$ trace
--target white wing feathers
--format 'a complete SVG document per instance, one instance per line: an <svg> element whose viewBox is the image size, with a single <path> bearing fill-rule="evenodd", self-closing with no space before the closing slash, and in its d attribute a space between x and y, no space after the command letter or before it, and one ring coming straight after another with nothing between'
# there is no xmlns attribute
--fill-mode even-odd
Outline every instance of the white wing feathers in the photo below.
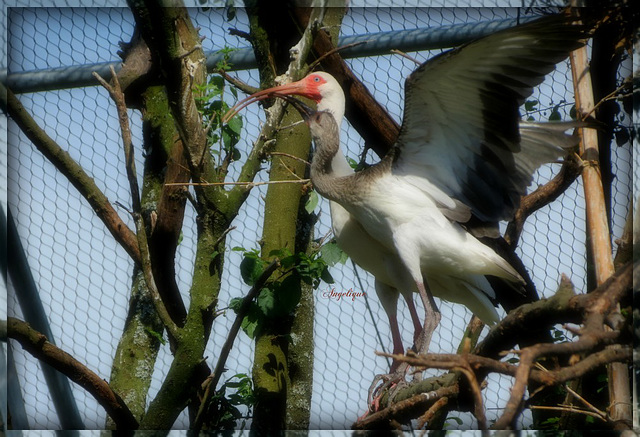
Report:
<svg viewBox="0 0 640 437"><path fill-rule="evenodd" d="M533 23L502 31L431 59L421 66L407 79L405 88L405 112L401 132L395 147L400 149L392 172L399 176L407 176L414 181L429 180L430 186L421 186L443 209L444 215L457 221L472 214L487 222L510 218L531 180L531 175L540 164L556 159L563 154L563 145L572 142L556 127L544 127L540 124L520 123L518 108L559 61L565 59L569 51L579 46L578 40L585 30L564 16L553 16ZM560 125L565 130L573 125Z"/></svg>

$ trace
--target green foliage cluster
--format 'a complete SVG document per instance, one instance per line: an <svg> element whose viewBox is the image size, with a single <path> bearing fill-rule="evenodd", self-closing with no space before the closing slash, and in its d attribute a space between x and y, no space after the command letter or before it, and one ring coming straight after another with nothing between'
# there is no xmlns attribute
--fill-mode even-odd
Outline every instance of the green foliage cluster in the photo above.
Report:
<svg viewBox="0 0 640 437"><path fill-rule="evenodd" d="M249 310L243 321L241 326L244 332L251 338L255 338L267 319L287 316L292 313L300 301L301 295L300 280L316 289L322 280L327 283L334 283L328 267L338 262L344 263L346 256L334 243L329 243L322 246L319 251L315 252L310 255L303 252L295 254L286 248L272 251L268 257L278 257L283 270L277 279L267 282L262 289L255 301L251 303ZM241 247L236 247L231 250L242 252L244 257L240 267L240 272L244 282L252 287L260 277L269 263L260 257L259 249L247 250ZM233 298L230 303L230 308L237 312L241 305L243 298Z"/></svg>
<svg viewBox="0 0 640 437"><path fill-rule="evenodd" d="M244 429L246 425L246 419L251 416L251 410L255 402L255 394L251 377L243 373L238 373L225 381L210 399L207 409L207 426L212 429L219 430L229 430ZM247 414L243 415L239 407L244 406L248 408ZM228 394L227 389L236 389ZM238 421L242 421L239 427Z"/></svg>
<svg viewBox="0 0 640 437"><path fill-rule="evenodd" d="M219 165L224 160L230 162L241 160L241 152L235 147L240 139L243 123L242 117L238 114L226 123L222 124L222 117L231 107L225 100L225 93L227 88L236 100L238 96L236 87L226 87L224 78L217 74L212 74L204 85L196 87L196 103L199 111L203 118L203 122L207 130L207 139L211 154L219 158ZM218 71L223 71L229 68L228 57L232 49L227 48L220 51L224 55L223 60L216 67Z"/></svg>

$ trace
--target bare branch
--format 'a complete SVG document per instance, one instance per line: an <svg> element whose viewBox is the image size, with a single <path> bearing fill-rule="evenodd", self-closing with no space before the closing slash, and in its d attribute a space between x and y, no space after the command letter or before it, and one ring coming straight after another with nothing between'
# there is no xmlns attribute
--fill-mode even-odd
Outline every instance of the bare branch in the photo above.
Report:
<svg viewBox="0 0 640 437"><path fill-rule="evenodd" d="M222 348L214 371L203 384L204 391L203 398L192 428L197 431L201 428L204 418L203 414L211 398L215 392L216 388L225 366L227 358L239 331L243 320L249 311L251 303L263 288L272 274L280 265L280 261L276 258L268 265L244 298L237 312L234 322L229 331L228 336Z"/></svg>
<svg viewBox="0 0 640 437"><path fill-rule="evenodd" d="M300 184L309 183L311 179L301 179L297 180L287 180L255 182L235 182L199 183L168 183L164 186L222 186L226 185L239 186L246 186L253 187L262 185L277 184Z"/></svg>
<svg viewBox="0 0 640 437"><path fill-rule="evenodd" d="M49 342L43 334L33 329L24 321L8 317L8 337L14 339L20 343L25 350L41 361L48 364L65 375L84 389L96 399L109 415L119 429L138 429L138 422L122 399L114 392L106 381L66 352Z"/></svg>
<svg viewBox="0 0 640 437"><path fill-rule="evenodd" d="M470 382L470 388L460 387L458 376L452 373L409 384L406 388L399 390L392 405L356 423L354 427L358 429L371 428L393 420L402 422L426 414L423 409L411 416L409 410L404 407L397 410L396 406L408 398L434 390L431 380L444 382L440 386L456 386L456 397L470 389L474 400L476 417L480 427L483 419L479 397L478 381L482 380L490 372L508 375L516 378L508 416L504 416L494 428L511 426L519 413L526 405L522 401L528 382L534 382L543 387L550 387L578 378L607 364L630 362L632 358L632 350L630 346L618 344L588 355L576 363L551 371L534 367L538 358L552 356L563 356L596 350L606 345L618 342L624 325L615 331L606 331L602 328L606 314L616 308L616 304L630 295L632 266L630 262L603 285L587 295L574 295L571 284L566 276L554 297L523 306L509 313L503 321L493 328L485 340L472 353L446 354L400 355L378 354L405 362L417 368L436 368L463 372ZM520 355L520 363L516 365L501 361L499 351L513 347L517 341L518 334L528 326L545 326L563 322L569 320L577 323L584 322L584 328L576 331L580 337L577 341L554 344L537 344L515 352ZM444 400L436 409L445 408ZM476 381L469 379L470 373Z"/></svg>
<svg viewBox="0 0 640 437"><path fill-rule="evenodd" d="M124 95L113 67L111 67L113 85L109 84L95 72L93 74L108 92L116 104L122 136L127 175L130 185L133 209L132 213L136 226L138 245L141 256L141 264L147 286L151 294L155 308L169 335L174 339L178 339L178 328L168 312L158 290L153 274L146 230L141 210L141 204L136 172L131 133Z"/></svg>
<svg viewBox="0 0 640 437"><path fill-rule="evenodd" d="M511 247L516 247L525 222L528 217L536 211L556 200L579 176L583 167L579 158L575 154L571 154L566 157L558 174L550 181L544 185L539 187L531 193L522 197L519 207L515 214L513 219L508 226L504 238Z"/></svg>
<svg viewBox="0 0 640 437"><path fill-rule="evenodd" d="M247 94L252 94L258 91L260 88L253 87L242 81L230 75L225 71L220 69L216 72L221 75L224 79L235 87L239 89L243 92Z"/></svg>
<svg viewBox="0 0 640 437"><path fill-rule="evenodd" d="M631 291L631 278L632 264L630 262L589 295L576 296L569 301L578 301L585 315L584 327L581 331L580 338L574 342L558 344L539 344L523 349L520 353L520 362L515 377L516 379L511 391L511 396L502 415L493 426L494 429L502 429L513 428L513 424L523 405L524 393L530 377L531 370L537 359L543 356L563 354L564 355L590 351L600 346L614 343L620 335L620 331L605 331L604 326L605 314L615 310L618 303L623 294Z"/></svg>
<svg viewBox="0 0 640 437"><path fill-rule="evenodd" d="M87 201L94 211L116 240L126 251L135 263L140 263L140 254L135 234L120 217L104 194L98 187L93 180L76 161L51 138L35 121L12 92L7 88L7 108L9 114L35 146L69 181Z"/></svg>
<svg viewBox="0 0 640 437"><path fill-rule="evenodd" d="M418 394L407 399L398 402L378 412L376 412L357 422L352 425L352 429L379 429L382 427L387 427L390 419L402 420L403 417L412 417L415 411L424 411L424 409L429 407L438 400L444 398L449 398L457 396L459 389L457 384L455 385L442 387L434 391Z"/></svg>

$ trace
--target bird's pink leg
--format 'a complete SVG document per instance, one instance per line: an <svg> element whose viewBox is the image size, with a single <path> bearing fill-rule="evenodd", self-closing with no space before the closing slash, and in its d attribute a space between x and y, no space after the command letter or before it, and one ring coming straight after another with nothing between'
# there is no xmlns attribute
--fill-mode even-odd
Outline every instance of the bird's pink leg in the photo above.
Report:
<svg viewBox="0 0 640 437"><path fill-rule="evenodd" d="M406 372L409 368L408 364L393 359L389 374L376 375L370 387L368 397L368 403L369 409L359 420L363 419L372 411L377 411L379 408L379 403L383 390L397 385L400 381L404 380ZM397 319L395 312L389 312L388 316L393 342L393 354L404 354L404 349ZM381 386L377 386L381 380L383 382Z"/></svg>
<svg viewBox="0 0 640 437"><path fill-rule="evenodd" d="M370 387L369 392L369 410L361 419L367 416L370 411L377 411L379 408L379 401L385 390L392 389L392 395L405 379L405 376L410 366L405 362L399 362L394 359L390 369L390 373L385 375L377 375ZM425 310L427 317L424 328L421 323L413 298L412 292L409 296L404 295L414 326L414 340L415 346L418 352L422 352L422 348L426 344L427 348L432 333L440 319L440 314L432 298L429 307L425 302L425 308L432 308L436 311L433 317L434 311ZM404 350L396 314L388 311L389 324L392 333L393 345L393 354L404 354ZM423 338L422 334L424 333L427 327L430 333L428 338ZM425 287L420 282L419 289L420 291L420 285L425 292L425 296L431 296L426 291ZM378 385L381 380L383 385Z"/></svg>
<svg viewBox="0 0 640 437"><path fill-rule="evenodd" d="M417 310L415 304L413 300L413 292L411 294L405 297L406 302L411 316L414 327L414 335L413 337L414 345L417 345L418 338L421 333L423 329L422 323L418 315Z"/></svg>
<svg viewBox="0 0 640 437"><path fill-rule="evenodd" d="M415 305L411 299L407 299L407 303L411 314L415 329L414 338L416 348L418 353L427 353L432 335L439 323L441 318L441 314L438 309L433 298L423 282L416 282L425 310L425 319L424 326L421 325ZM392 399L398 389L397 384L404 380L404 376L410 366L406 363L398 363L394 360L391 369L391 373L387 375L377 375L372 384L369 390L369 407L370 411L376 411L379 407L379 401L384 391L395 386L390 396ZM389 319L394 341L394 354L398 347L402 348L402 344L396 316L390 314ZM382 385L378 386L379 381L383 381ZM367 412L361 419L369 413Z"/></svg>
<svg viewBox="0 0 640 437"><path fill-rule="evenodd" d="M393 345L393 354L404 354L404 349L397 319L397 317L394 313L389 316L389 322L392 335ZM391 366L390 371L392 373L396 371L400 363L394 359Z"/></svg>
<svg viewBox="0 0 640 437"><path fill-rule="evenodd" d="M424 326L416 342L416 347L419 354L428 352L428 350L432 335L439 323L441 318L441 315L431 294L423 282L417 280L416 284L424 306L425 308L425 317Z"/></svg>

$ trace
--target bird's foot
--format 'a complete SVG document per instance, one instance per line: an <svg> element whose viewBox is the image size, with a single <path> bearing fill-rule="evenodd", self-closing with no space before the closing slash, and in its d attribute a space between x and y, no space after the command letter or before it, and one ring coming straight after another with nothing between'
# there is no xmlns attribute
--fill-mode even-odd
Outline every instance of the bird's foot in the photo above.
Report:
<svg viewBox="0 0 640 437"><path fill-rule="evenodd" d="M398 391L406 385L406 375L410 366L406 363L401 363L396 370L388 374L380 374L375 376L368 392L368 412L359 419L366 417L370 413L378 411L380 408L380 401L385 394L388 394L389 400L390 401L394 398Z"/></svg>

